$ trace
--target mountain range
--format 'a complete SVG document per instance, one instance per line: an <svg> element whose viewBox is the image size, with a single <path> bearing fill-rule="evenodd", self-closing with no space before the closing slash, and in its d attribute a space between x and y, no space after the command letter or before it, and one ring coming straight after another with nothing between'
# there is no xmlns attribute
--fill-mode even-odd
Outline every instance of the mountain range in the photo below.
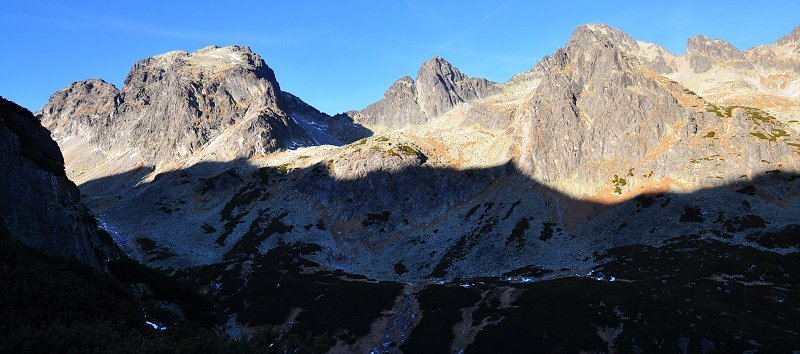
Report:
<svg viewBox="0 0 800 354"><path fill-rule="evenodd" d="M121 88L99 79L76 82L54 94L37 113L40 124L13 104L3 102L4 132L14 134L21 156L0 161L20 181L56 181L48 187L4 185L8 199L39 208L58 199L65 212L37 222L38 208L29 208L30 215L3 209L5 226L27 244L103 267L107 260L125 256L169 273L211 297L225 322L218 330L239 338L266 326L278 332L328 337L325 347L333 352L586 351L716 351L797 349L800 317L797 307L798 274L791 267L800 250L800 26L774 43L742 51L724 41L699 35L688 40L685 54L679 55L600 23L578 26L566 45L503 84L469 76L439 56L422 64L415 77L404 76L387 88L382 99L362 109L329 116L281 88L275 74L261 57L246 46L207 47L191 53L177 50L135 62ZM70 226L22 232L19 223ZM765 310L754 314L747 299L754 299ZM664 320L672 315L683 326L671 327ZM69 235L66 241L52 241L57 234Z"/></svg>

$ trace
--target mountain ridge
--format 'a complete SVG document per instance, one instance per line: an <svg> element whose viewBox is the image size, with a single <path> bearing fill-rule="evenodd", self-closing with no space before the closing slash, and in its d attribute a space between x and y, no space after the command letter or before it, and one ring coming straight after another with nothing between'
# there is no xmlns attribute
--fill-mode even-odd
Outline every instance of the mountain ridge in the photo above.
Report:
<svg viewBox="0 0 800 354"><path fill-rule="evenodd" d="M578 27L567 43L516 80L500 84L469 77L438 56L422 64L415 79L403 77L390 87L384 98L362 111L329 117L291 94L276 90L275 107L308 138L308 146L221 159L203 152L164 166L143 164L105 169L92 168L87 175L74 174L87 194L95 196L92 207L113 223L123 223L122 233L152 228L145 236L164 249L150 257L155 264L182 267L219 261L232 254L260 252L270 247L258 231L275 227L297 242L304 239L303 233L313 234L334 258L353 259L364 245L382 245L370 256L377 271L393 274L383 255L401 251L393 243L430 237L431 222L436 230L448 230L449 241L437 241L438 252L422 259L427 269L408 273L418 277L432 269L457 242L481 243L486 234L474 230L478 221L462 219L475 200L494 205L490 190L505 196L504 189L514 189L532 201L518 210L547 210L545 217L526 217L529 224L553 224L578 236L595 229L604 208L576 202L587 201L601 205L613 205L651 194L694 191L742 183L770 171L798 172L797 141L788 124L756 108L717 105L670 79L671 75L695 74L677 64L671 74L657 69L685 60L677 57L654 57L650 54L671 54L605 25L593 24ZM220 72L232 64L227 52L212 47L197 54L209 66L189 71ZM154 61L195 60L186 52L172 52ZM512 169L512 188L488 177ZM504 220L491 234L501 237L517 225ZM457 171L485 176L484 184L473 182ZM370 199L360 195L359 188L376 192ZM232 161L231 167L222 171L223 165L205 163ZM718 51L698 46L716 59ZM203 256L185 247L196 248L203 244ZM428 187L439 201L419 189ZM180 227L169 226L176 219L183 220ZM462 186L465 190L453 190L449 185ZM186 171L177 177L170 171ZM600 233L616 240L619 236ZM228 119L224 113L214 119Z"/></svg>
<svg viewBox="0 0 800 354"><path fill-rule="evenodd" d="M86 81L57 92L40 115L64 151L65 175L77 181L88 205L116 239L132 244L131 255L150 266L168 270L214 298L216 311L228 320L219 330L238 338L267 327L277 337L297 335L318 339L331 351L491 351L491 347L522 352L534 347L552 351L739 350L793 346L780 330L796 331L797 280L791 266L800 252L800 135L797 128L793 40L745 51L704 36L687 40L687 54L677 55L601 23L578 26L566 44L503 84L468 76L441 57L423 62L415 77L404 76L387 88L383 98L363 109L329 116L281 88L261 58L244 47L210 47L191 53L175 51L140 61L121 90L101 81ZM142 142L123 138L127 127L140 129ZM752 311L753 297L767 310Z"/></svg>

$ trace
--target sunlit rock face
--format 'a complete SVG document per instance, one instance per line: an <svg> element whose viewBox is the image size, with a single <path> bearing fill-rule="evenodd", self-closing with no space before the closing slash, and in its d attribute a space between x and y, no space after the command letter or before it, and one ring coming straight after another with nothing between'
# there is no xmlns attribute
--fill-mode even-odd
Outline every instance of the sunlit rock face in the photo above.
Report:
<svg viewBox="0 0 800 354"><path fill-rule="evenodd" d="M190 54L182 51L170 52L140 61L133 66L121 90L99 80L89 80L75 83L53 95L50 101L38 112L44 124L56 134L56 139L79 135L87 138L109 155L135 152L146 164L162 164L190 156L212 146L211 154L223 158L248 157L309 143L309 137L292 120L284 105L280 89L273 72L262 59L247 47L208 47Z"/></svg>
<svg viewBox="0 0 800 354"><path fill-rule="evenodd" d="M424 124L443 114L459 104L490 96L498 92L499 88L497 84L482 78L470 78L442 58L437 56L426 62L420 67L415 80L407 76L396 81L384 94L384 98L361 111L351 113L357 122L367 125L374 125L392 128L399 128L409 125L415 125Z"/></svg>

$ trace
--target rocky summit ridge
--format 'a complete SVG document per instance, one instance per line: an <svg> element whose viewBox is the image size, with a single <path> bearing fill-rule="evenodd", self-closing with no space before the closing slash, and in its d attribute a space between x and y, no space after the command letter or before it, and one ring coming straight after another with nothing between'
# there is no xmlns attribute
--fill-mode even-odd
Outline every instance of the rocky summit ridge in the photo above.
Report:
<svg viewBox="0 0 800 354"><path fill-rule="evenodd" d="M377 265L388 261L405 240L426 239L432 230L449 230L448 237L422 247L429 256L403 260L419 268L405 276L427 275L475 224L462 218L476 201L498 205L486 191L524 189L529 197L509 214L530 212L528 223L542 228L550 222L574 236L595 233L600 210L579 205L587 203L619 204L641 195L681 192L745 183L769 172L797 173L799 141L791 118L769 114L770 107L727 105L687 88L702 79L727 87L729 81L713 81L712 73L724 72L758 76L763 66L729 44L701 36L690 39L686 56L677 56L656 45L635 40L626 33L599 23L577 27L567 44L536 64L530 71L502 84L468 76L439 56L422 64L415 78L403 77L392 85L381 100L362 110L330 117L280 88L271 69L247 47L208 47L190 54L178 50L135 63L121 91L98 79L79 82L54 94L39 114L66 152L68 172L93 199L99 215L124 221L123 232L143 232L173 256L158 260L163 265L182 266L215 262L241 251L240 242L252 242L268 249L271 241L249 240L271 220L288 225L283 239L306 240L304 225L326 225L316 230L315 242L326 245L334 258L351 259L366 242ZM392 277L391 267L356 266L373 276ZM512 232L516 222L505 220L494 225L492 233ZM280 172L294 177L247 177L255 170ZM494 176L482 181L463 180L463 174ZM510 258L491 267L510 269L517 261ZM360 189L374 191L373 199L356 197ZM473 236L475 244L489 243L487 236ZM433 196L419 192L423 185L436 192ZM784 92L781 99L796 101L796 95ZM541 187L526 190L526 179ZM463 275L475 273L465 261ZM184 171L174 179L164 177L177 170ZM186 219L181 227L173 227L174 219ZM603 241L617 243L620 236L610 236ZM711 67L698 71L698 64Z"/></svg>
<svg viewBox="0 0 800 354"><path fill-rule="evenodd" d="M427 123L461 103L489 96L500 91L497 84L482 78L470 78L441 57L436 56L421 65L415 80L407 76L400 79L390 86L384 94L383 99L358 112L351 113L355 121L367 125L384 126L388 128L397 128L412 124L419 125Z"/></svg>
<svg viewBox="0 0 800 354"><path fill-rule="evenodd" d="M77 82L54 94L49 102L37 113L45 125L52 130L57 140L81 136L107 158L131 156L137 161L150 165L164 164L199 154L209 158L226 159L252 156L312 144L314 138L293 118L273 72L262 59L247 47L235 46L221 48L212 46L194 52L174 51L143 60L134 64L121 89L98 79Z"/></svg>

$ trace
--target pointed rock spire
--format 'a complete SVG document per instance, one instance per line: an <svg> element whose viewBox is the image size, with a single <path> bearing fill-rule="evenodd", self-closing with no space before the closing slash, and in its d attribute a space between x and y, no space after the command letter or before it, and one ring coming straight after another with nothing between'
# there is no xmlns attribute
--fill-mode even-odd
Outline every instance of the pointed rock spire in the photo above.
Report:
<svg viewBox="0 0 800 354"><path fill-rule="evenodd" d="M412 124L422 124L448 111L458 104L472 100L486 97L499 91L498 84L482 78L470 78L440 56L435 56L422 64L414 81L407 76L400 79L390 86L384 94L384 98L361 111L353 114L356 121L369 125L380 125L391 128L397 128Z"/></svg>
<svg viewBox="0 0 800 354"><path fill-rule="evenodd" d="M441 57L437 56L424 63L419 70L416 81L416 96L417 102L422 110L429 117L435 117L448 111L456 105L473 99L485 97L497 90L495 83L481 78L470 78Z"/></svg>

